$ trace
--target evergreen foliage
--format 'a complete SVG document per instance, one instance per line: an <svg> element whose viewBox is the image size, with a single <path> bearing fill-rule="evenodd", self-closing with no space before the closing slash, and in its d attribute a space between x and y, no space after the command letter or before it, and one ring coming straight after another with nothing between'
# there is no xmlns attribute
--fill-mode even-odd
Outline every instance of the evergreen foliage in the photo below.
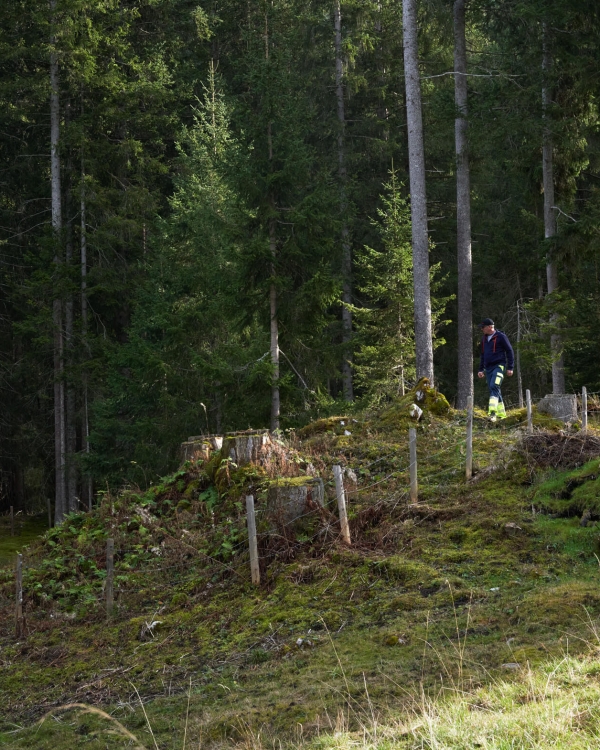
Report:
<svg viewBox="0 0 600 750"><path fill-rule="evenodd" d="M344 113L345 201L340 201L334 5L323 0L277 0L247 4L229 0L208 3L184 0L55 0L17 0L0 9L0 507L41 507L54 490L54 384L58 377L67 393L66 428L73 430L64 461L77 470L77 503L88 504L85 487L132 481L143 484L172 467L178 443L189 434L268 426L273 386L279 390L281 427L293 427L337 407L342 398L342 362L347 350L342 323L344 226L355 257L351 275L356 399L383 403L399 392L401 367L407 388L414 378L413 309L406 202L409 198L401 12L398 1L341 3ZM488 315L517 343L517 307L526 314L521 363L523 384L539 397L550 389L550 339L560 326L568 391L600 389L595 333L600 323L598 275L600 209L597 87L599 8L590 0L501 0L466 4L474 322ZM418 4L431 267L439 268L432 294L439 321L450 319L435 354L435 384L453 401L456 390L456 217L452 19L451 4ZM50 216L50 55L58 65L63 230L53 235ZM544 240L541 146L546 133L553 142L557 234ZM272 293L276 294L280 362L275 367L270 330ZM546 262L558 268L558 291L546 295ZM62 360L56 368L56 307L62 312ZM516 378L504 384L508 401L516 402ZM549 106L542 107L542 86L551 92ZM81 250L88 250L82 289ZM541 69L545 49L553 64Z"/></svg>

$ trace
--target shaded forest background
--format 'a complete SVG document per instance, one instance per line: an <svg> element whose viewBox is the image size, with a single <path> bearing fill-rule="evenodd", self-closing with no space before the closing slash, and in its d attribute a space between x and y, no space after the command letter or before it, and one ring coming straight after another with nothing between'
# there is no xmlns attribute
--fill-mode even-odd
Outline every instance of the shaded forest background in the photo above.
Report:
<svg viewBox="0 0 600 750"><path fill-rule="evenodd" d="M40 508L54 494L56 351L59 328L69 508L87 507L93 492L125 482L145 485L174 466L179 442L189 435L269 426L273 377L270 350L273 294L277 300L281 428L294 428L319 415L382 404L415 380L407 141L402 42L402 5L397 1L349 0L340 4L344 118L340 120L336 83L335 2L318 0L128 0L13 0L0 8L0 507ZM598 363L600 222L599 7L593 0L479 0L467 4L467 32L474 324L488 315L519 345L522 382L538 397L551 390L550 335L561 324L567 391L600 389ZM419 34L435 328L435 382L452 402L457 388L456 301L456 198L452 2L433 0L419 5ZM51 195L51 62L55 65L60 116L61 229L53 230ZM542 146L548 128L553 141L557 235L544 240ZM355 406L350 407L342 378L349 345L344 339L343 308L352 313L352 375ZM559 290L547 295L545 268L550 256L559 268ZM508 403L518 403L517 378L504 383ZM542 85L552 91L550 108L542 109ZM474 369L480 333L473 325ZM344 267L344 248L352 252L351 271ZM483 404L487 393L479 382L475 397ZM345 283L351 290L350 304L343 305ZM544 50L553 63L543 71Z"/></svg>

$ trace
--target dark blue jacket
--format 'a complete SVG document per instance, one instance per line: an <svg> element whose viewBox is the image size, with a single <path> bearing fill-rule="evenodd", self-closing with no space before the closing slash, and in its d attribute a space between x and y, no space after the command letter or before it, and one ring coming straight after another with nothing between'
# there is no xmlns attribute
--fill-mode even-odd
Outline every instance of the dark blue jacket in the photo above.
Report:
<svg viewBox="0 0 600 750"><path fill-rule="evenodd" d="M490 369L498 365L506 365L507 370L514 370L514 353L510 343L507 337L502 331L496 330L488 342L487 337L484 335L481 342L481 351L479 371L484 371L484 369Z"/></svg>

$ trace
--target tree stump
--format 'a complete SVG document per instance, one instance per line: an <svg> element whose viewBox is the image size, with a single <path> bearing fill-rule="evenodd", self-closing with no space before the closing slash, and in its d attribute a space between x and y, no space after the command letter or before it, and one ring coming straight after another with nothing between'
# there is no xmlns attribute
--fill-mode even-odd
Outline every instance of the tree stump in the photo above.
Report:
<svg viewBox="0 0 600 750"><path fill-rule="evenodd" d="M269 487L267 499L267 515L277 528L284 532L314 525L314 519L320 519L320 512L325 506L325 495L323 479L308 477L295 477L274 480Z"/></svg>
<svg viewBox="0 0 600 750"><path fill-rule="evenodd" d="M181 444L180 451L182 463L186 461L201 461L205 464L210 460L212 453L222 448L223 441L223 437L219 436L190 436L187 440Z"/></svg>
<svg viewBox="0 0 600 750"><path fill-rule="evenodd" d="M230 433L225 436L221 450L221 455L223 459L229 458L239 467L252 463L264 466L269 463L273 449L273 445L270 435L268 431L250 431L252 432L234 433Z"/></svg>
<svg viewBox="0 0 600 750"><path fill-rule="evenodd" d="M575 394L548 394L538 403L537 408L539 412L548 414L556 419L572 423L578 420L577 402L577 398Z"/></svg>

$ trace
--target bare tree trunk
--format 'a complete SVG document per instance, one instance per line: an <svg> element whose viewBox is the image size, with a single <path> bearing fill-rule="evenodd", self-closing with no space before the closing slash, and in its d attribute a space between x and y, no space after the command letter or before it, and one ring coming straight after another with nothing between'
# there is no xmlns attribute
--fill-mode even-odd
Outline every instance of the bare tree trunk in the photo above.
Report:
<svg viewBox="0 0 600 750"><path fill-rule="evenodd" d="M74 362L74 295L70 288L64 301L65 323L65 360L67 367L65 381L66 400L65 405L65 445L66 453L65 464L66 500L65 505L67 512L76 512L78 508L77 475L76 457L77 445L76 420L76 394L71 373ZM70 177L72 170L70 155L66 162L67 184L65 192L65 208L66 220L65 247L66 251L65 258L66 273L70 275L70 268L73 262L73 229L71 217ZM67 102L65 118L68 123L69 104Z"/></svg>
<svg viewBox="0 0 600 750"><path fill-rule="evenodd" d="M277 288L275 284L277 244L275 218L276 207L274 198L270 194L269 201L271 212L268 225L269 229L269 245L272 262L271 267L271 274L272 278L269 295L270 307L270 354L272 369L271 409L271 432L280 428L280 394L279 385L280 363L280 352L278 342L278 309ZM271 165L273 160L273 150L272 127L270 120L267 127L267 139L269 164ZM269 40L268 17L265 13L265 59L269 61Z"/></svg>
<svg viewBox="0 0 600 750"><path fill-rule="evenodd" d="M403 0L403 23L404 63L407 117L412 233L416 362L417 378L428 377L433 384L433 351L429 267L429 253L426 196L424 152L420 81L418 55L417 0Z"/></svg>
<svg viewBox="0 0 600 750"><path fill-rule="evenodd" d="M353 401L352 355L350 344L352 337L352 311L346 306L352 303L352 286L351 282L352 266L352 252L347 221L347 174L345 154L345 115L342 50L341 19L341 9L340 0L335 0L334 7L336 90L338 122L338 173L340 184L340 210L342 225L341 231L342 253L342 299L343 303L342 314L342 338L344 346L342 373L344 399L349 402Z"/></svg>
<svg viewBox="0 0 600 750"><path fill-rule="evenodd" d="M455 136L457 191L457 259L458 281L457 295L458 311L458 376L457 409L466 409L469 398L473 396L472 300L471 214L470 209L470 175L467 132L468 126L467 64L465 26L465 8L466 0L454 0L454 55L456 116L455 121Z"/></svg>
<svg viewBox="0 0 600 750"><path fill-rule="evenodd" d="M557 230L556 221L553 170L553 142L551 128L549 124L551 100L551 91L548 79L552 65L551 54L548 47L546 26L544 28L544 39L542 68L543 73L542 101L544 124L543 147L543 165L544 217L544 230L545 238L549 239L555 236ZM560 394L565 393L564 359L562 352L562 339L559 332L551 335L552 369L553 394ZM548 254L546 268L547 276L547 290L549 295L558 289L558 272L556 261ZM557 316L552 316L551 321L554 325L558 326Z"/></svg>
<svg viewBox="0 0 600 750"><path fill-rule="evenodd" d="M53 302L54 353L53 357L54 373L54 407L55 449L55 524L62 523L66 509L65 484L65 436L64 415L65 411L64 368L63 316L61 297L57 295ZM60 128L59 79L58 59L53 50L50 55L50 130L51 152L51 214L55 245L54 265L57 276L62 260L62 216L60 159L59 150ZM51 11L55 12L56 0L51 0L50 5ZM55 39L51 37L51 45L55 44Z"/></svg>
<svg viewBox="0 0 600 750"><path fill-rule="evenodd" d="M519 407L521 410L524 406L522 379L522 375L520 359L521 328L521 297L517 301L517 345L515 355L515 362L516 366L519 400Z"/></svg>
<svg viewBox="0 0 600 750"><path fill-rule="evenodd" d="M82 150L81 161L80 226L80 263L81 321L81 330L84 358L89 358L88 325L87 280L87 235L86 214L85 169L84 156ZM88 377L84 362L82 378L83 404L82 435L82 445L86 455L89 456L90 450L89 408ZM92 510L93 500L93 486L90 474L82 478L84 499L89 510Z"/></svg>
<svg viewBox="0 0 600 750"><path fill-rule="evenodd" d="M67 373L65 410L66 446L66 507L69 512L78 511L76 453L77 449L76 428L76 393L71 380ZM72 365L74 353L74 304L73 295L70 291L65 303L65 339L66 361ZM67 238L66 249L67 247L66 259L67 265L72 262L72 238Z"/></svg>
<svg viewBox="0 0 600 750"><path fill-rule="evenodd" d="M279 357L278 334L277 301L277 288L273 280L270 286L270 352L272 368L272 386L271 409L271 431L279 429L280 423L280 403L279 380ZM270 247L273 258L276 250L276 242L274 230L274 222L270 221ZM275 272L275 268L273 263L272 269L273 275Z"/></svg>

